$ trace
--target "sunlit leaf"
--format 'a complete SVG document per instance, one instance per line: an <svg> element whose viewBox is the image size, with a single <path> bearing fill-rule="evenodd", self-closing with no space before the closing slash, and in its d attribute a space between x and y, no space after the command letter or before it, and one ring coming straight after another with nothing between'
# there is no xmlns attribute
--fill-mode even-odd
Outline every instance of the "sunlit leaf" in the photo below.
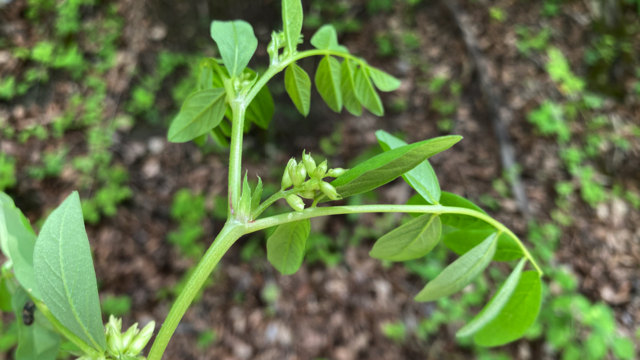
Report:
<svg viewBox="0 0 640 360"><path fill-rule="evenodd" d="M282 0L282 13L283 29L285 37L285 51L288 50L289 54L293 54L296 51L303 24L303 12L301 0Z"/></svg>
<svg viewBox="0 0 640 360"><path fill-rule="evenodd" d="M316 71L315 80L316 87L320 95L331 109L336 112L340 112L342 109L342 96L340 87L341 81L341 69L339 61L335 58L330 56L325 56L320 62Z"/></svg>
<svg viewBox="0 0 640 360"><path fill-rule="evenodd" d="M305 117L308 115L310 108L310 98L311 82L307 73L300 67L297 64L293 63L288 66L285 72L285 86L286 90L299 112Z"/></svg>
<svg viewBox="0 0 640 360"><path fill-rule="evenodd" d="M177 143L189 141L209 132L211 130L219 125L224 116L226 105L226 94L223 88L215 88L206 90L199 91L189 96L185 101L179 113L173 121L168 132L168 140Z"/></svg>
<svg viewBox="0 0 640 360"><path fill-rule="evenodd" d="M382 102L371 81L365 69L361 67L356 70L355 77L355 93L357 98L362 105L374 114L381 117L384 113L384 108Z"/></svg>
<svg viewBox="0 0 640 360"><path fill-rule="evenodd" d="M258 42L251 25L245 21L238 20L234 21L213 21L211 24L211 36L218 46L219 52L228 71L231 76L239 76L246 67L256 50Z"/></svg>
<svg viewBox="0 0 640 360"><path fill-rule="evenodd" d="M401 84L400 80L385 72L381 70L377 69L373 67L369 67L368 70L369 74L375 85L379 90L387 92L397 90Z"/></svg>
<svg viewBox="0 0 640 360"><path fill-rule="evenodd" d="M347 53L348 55L349 52L347 48L338 44L337 33L333 25L328 24L322 26L312 37L310 41L315 48L325 50L325 49L340 52Z"/></svg>
<svg viewBox="0 0 640 360"><path fill-rule="evenodd" d="M344 107L353 115L358 116L362 115L362 106L355 93L355 79L356 65L351 60L345 59L341 65L341 91L343 98Z"/></svg>

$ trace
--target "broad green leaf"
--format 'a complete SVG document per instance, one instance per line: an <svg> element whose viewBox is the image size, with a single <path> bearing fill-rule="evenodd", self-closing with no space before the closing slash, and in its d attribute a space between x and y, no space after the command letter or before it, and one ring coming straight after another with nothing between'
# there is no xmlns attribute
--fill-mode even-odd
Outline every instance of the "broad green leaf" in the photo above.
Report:
<svg viewBox="0 0 640 360"><path fill-rule="evenodd" d="M285 86L286 90L299 112L305 117L308 115L310 108L310 96L311 82L307 73L300 67L297 64L293 63L288 66L285 72Z"/></svg>
<svg viewBox="0 0 640 360"><path fill-rule="evenodd" d="M310 41L312 46L318 49L325 50L325 49L335 51L346 53L350 53L347 48L338 44L337 33L333 25L328 24L322 26L313 36Z"/></svg>
<svg viewBox="0 0 640 360"><path fill-rule="evenodd" d="M495 229L487 229L485 230L457 230L448 234L443 237L443 243L450 249L459 255L462 255L475 247L495 231ZM509 235L503 233L499 236L498 240L496 252L493 259L495 261L509 261L522 258L524 254L519 246Z"/></svg>
<svg viewBox="0 0 640 360"><path fill-rule="evenodd" d="M355 79L356 65L350 59L345 59L341 65L341 91L343 98L344 107L353 115L358 116L362 115L362 106L355 93Z"/></svg>
<svg viewBox="0 0 640 360"><path fill-rule="evenodd" d="M258 41L250 24L244 21L237 20L235 21L213 21L211 24L211 37L216 43L221 56L229 74L233 77L239 76L247 66L250 60L257 49Z"/></svg>
<svg viewBox="0 0 640 360"><path fill-rule="evenodd" d="M428 158L436 154L449 148L462 139L462 136L444 136L415 143L388 151L374 157L364 162L349 170L336 179L331 183L342 197L346 197L370 191L391 181L417 166Z"/></svg>
<svg viewBox="0 0 640 360"><path fill-rule="evenodd" d="M36 236L27 220L19 209L14 204L12 200L6 196L0 203L0 241L2 244L4 254L11 260L15 275L22 286L36 298L40 300L41 296L36 285L33 264L33 253L36 240Z"/></svg>
<svg viewBox="0 0 640 360"><path fill-rule="evenodd" d="M373 67L369 67L368 69L370 77L377 88L381 91L387 92L397 90L401 84L400 80L385 72L381 70L377 69Z"/></svg>
<svg viewBox="0 0 640 360"><path fill-rule="evenodd" d="M382 237L375 243L369 255L374 258L393 261L403 261L415 259L422 257L431 251L438 242L440 238L441 230L441 224L438 216L434 214L425 214L393 230Z"/></svg>
<svg viewBox="0 0 640 360"><path fill-rule="evenodd" d="M186 99L179 113L173 121L168 132L168 140L177 143L189 141L209 132L213 128L217 127L224 116L226 105L225 101L226 97L225 91L222 87L195 92Z"/></svg>
<svg viewBox="0 0 640 360"><path fill-rule="evenodd" d="M285 52L287 49L289 54L293 54L296 51L302 28L303 22L303 12L301 0L282 0L282 12L283 30L285 37Z"/></svg>
<svg viewBox="0 0 640 360"><path fill-rule="evenodd" d="M275 108L273 98L266 84L257 94L247 108L246 113L246 118L254 123L259 127L263 129L267 129L273 117Z"/></svg>
<svg viewBox="0 0 640 360"><path fill-rule="evenodd" d="M384 115L384 108L382 102L371 81L365 69L361 67L356 70L355 77L355 94L361 104L375 115L380 116Z"/></svg>
<svg viewBox="0 0 640 360"><path fill-rule="evenodd" d="M468 215L450 214L442 214L442 220L443 224L461 229L492 229L494 227L484 221ZM459 207L474 210L486 214L485 211L470 201L458 195L444 191L441 193L440 204L442 205L452 207Z"/></svg>
<svg viewBox="0 0 640 360"><path fill-rule="evenodd" d="M106 347L106 343L98 295L97 284L88 238L85 230L80 200L78 193L74 191L62 204L49 215L38 237L35 248L34 259L36 282L43 300L60 323L85 342L99 351L103 351Z"/></svg>
<svg viewBox="0 0 640 360"><path fill-rule="evenodd" d="M320 62L316 71L315 80L316 87L319 93L327 104L333 111L338 112L342 111L342 96L340 87L341 81L341 69L339 61L335 58L330 56L325 56Z"/></svg>
<svg viewBox="0 0 640 360"><path fill-rule="evenodd" d="M432 301L442 297L448 296L461 290L465 287L488 266L495 252L497 241L497 233L494 233L473 249L462 256L444 269L436 278L431 281L415 296L415 300L421 302Z"/></svg>
<svg viewBox="0 0 640 360"><path fill-rule="evenodd" d="M263 188L262 182L260 177L258 175L258 183L256 186L255 190L252 195L251 204L251 211L253 211L258 208L260 204Z"/></svg>
<svg viewBox="0 0 640 360"><path fill-rule="evenodd" d="M267 242L267 254L268 260L281 274L288 275L295 273L301 265L303 260L306 248L306 241L310 232L310 221L306 219L285 224L279 225L275 231L269 238Z"/></svg>
<svg viewBox="0 0 640 360"><path fill-rule="evenodd" d="M612 348L613 352L618 359L625 360L632 360L635 356L635 346L633 341L628 338L620 337L613 340Z"/></svg>
<svg viewBox="0 0 640 360"><path fill-rule="evenodd" d="M18 330L18 346L15 353L15 360L55 360L57 356L61 343L61 336L53 330L45 317L36 309L34 313L35 320L33 324L29 326L25 325L21 320L25 303L30 299L27 294L23 289L18 289L13 297L13 309L17 318Z"/></svg>
<svg viewBox="0 0 640 360"><path fill-rule="evenodd" d="M436 175L428 160L426 160L413 169L403 175L403 179L421 195L425 199L427 199L430 204L438 204L441 193L440 186ZM375 133L379 143L385 152L399 147L407 145L407 143L382 130L379 130Z"/></svg>
<svg viewBox="0 0 640 360"><path fill-rule="evenodd" d="M539 312L541 303L541 281L538 273L534 271L526 271L521 274L519 282L507 303L496 317L475 334L474 340L478 345L485 346L499 346L515 340L523 336L527 330L534 322Z"/></svg>
<svg viewBox="0 0 640 360"><path fill-rule="evenodd" d="M467 337L474 334L480 330L486 325L496 318L502 309L504 308L514 292L515 289L519 282L526 259L522 259L506 280L504 284L480 313L471 321L456 333L456 337Z"/></svg>

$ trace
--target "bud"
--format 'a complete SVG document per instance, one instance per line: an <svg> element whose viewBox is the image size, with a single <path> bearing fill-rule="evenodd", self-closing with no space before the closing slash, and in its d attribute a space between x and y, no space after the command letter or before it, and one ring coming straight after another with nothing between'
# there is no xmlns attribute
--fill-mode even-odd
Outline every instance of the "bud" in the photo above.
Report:
<svg viewBox="0 0 640 360"><path fill-rule="evenodd" d="M319 165L317 167L313 175L313 177L319 180L320 180L326 176L327 168L328 168L327 164L327 160L325 160Z"/></svg>
<svg viewBox="0 0 640 360"><path fill-rule="evenodd" d="M342 168L335 168L330 170L329 170L327 174L328 177L333 177L335 178L340 176L346 172L348 170L346 170Z"/></svg>
<svg viewBox="0 0 640 360"><path fill-rule="evenodd" d="M134 339L128 349L127 352L128 355L135 356L141 352L147 344L151 338L153 334L155 326L155 322L151 321L150 323L146 325Z"/></svg>
<svg viewBox="0 0 640 360"><path fill-rule="evenodd" d="M315 197L315 191L311 190L307 190L300 192L298 195L304 198L309 199L314 199Z"/></svg>
<svg viewBox="0 0 640 360"><path fill-rule="evenodd" d="M271 35L271 42L268 44L267 51L270 57L271 62L270 60L271 65L277 65L279 61L279 56L278 58L279 52L279 45L278 36L276 32L274 31Z"/></svg>
<svg viewBox="0 0 640 360"><path fill-rule="evenodd" d="M129 347L135 336L139 333L138 324L139 323L135 323L124 333L123 333L122 337L123 349L127 350Z"/></svg>
<svg viewBox="0 0 640 360"><path fill-rule="evenodd" d="M285 169L283 176L281 185L281 189L283 190L289 187L293 184L292 179L291 181L290 170L291 168L296 166L296 162L294 158L290 159Z"/></svg>
<svg viewBox="0 0 640 360"><path fill-rule="evenodd" d="M302 159L303 161L308 174L313 174L316 168L316 163L314 159L312 158L310 154L305 154L304 150L303 152Z"/></svg>
<svg viewBox="0 0 640 360"><path fill-rule="evenodd" d="M287 204L288 203L294 210L299 212L304 210L304 206L305 206L303 201L300 197L296 195L291 194L286 197Z"/></svg>
<svg viewBox="0 0 640 360"><path fill-rule="evenodd" d="M319 181L316 179L312 179L307 181L303 184L303 188L305 191L314 190L318 190L319 188Z"/></svg>
<svg viewBox="0 0 640 360"><path fill-rule="evenodd" d="M305 180L307 175L307 172L303 162L301 162L296 166L293 173L290 173L291 178L293 182L294 187L300 186Z"/></svg>
<svg viewBox="0 0 640 360"><path fill-rule="evenodd" d="M332 185L324 181L320 183L320 190L328 197L332 200L337 200L341 199L336 190Z"/></svg>
<svg viewBox="0 0 640 360"><path fill-rule="evenodd" d="M107 326L107 335L106 333L107 349L108 351L115 356L120 355L123 349L122 334L115 327L111 326Z"/></svg>

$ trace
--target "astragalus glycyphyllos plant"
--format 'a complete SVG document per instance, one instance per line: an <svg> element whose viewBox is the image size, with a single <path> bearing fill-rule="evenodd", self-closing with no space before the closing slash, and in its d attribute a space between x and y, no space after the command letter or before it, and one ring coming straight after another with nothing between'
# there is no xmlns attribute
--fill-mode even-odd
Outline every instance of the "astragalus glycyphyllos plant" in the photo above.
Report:
<svg viewBox="0 0 640 360"><path fill-rule="evenodd" d="M303 16L300 0L282 0L283 31L273 32L268 48L271 63L263 75L246 68L259 43L250 24L243 21L212 22L211 33L222 59L203 59L199 87L187 100L169 128L168 137L171 142L203 141L209 136L230 148L227 221L215 240L197 265L190 279L174 303L151 348L148 359L157 360L161 358L178 324L203 284L226 251L243 235L277 226L267 243L268 261L283 274L293 274L302 264L311 218L331 215L378 212L401 212L413 214L415 218L380 238L370 252L371 257L391 261L404 261L426 256L442 238L443 243L461 256L426 285L415 297L415 301L431 301L459 292L485 269L491 261L519 261L506 281L476 318L458 331L458 337L472 337L478 345L497 346L520 338L534 321L539 311L541 299L541 270L517 236L468 200L441 190L433 169L427 159L461 141L461 136L446 136L408 144L383 131L375 133L384 152L351 169L330 168L326 160L319 164L305 151L299 160L291 158L282 177L281 190L263 201L261 179L253 189L242 171L242 137L251 122L263 128L268 127L274 112L274 104L266 84L277 73L284 71L286 89L298 110L305 116L309 113L311 82L309 76L296 62L311 56L321 56L315 76L316 87L328 106L336 112L345 108L353 114L360 115L363 107L380 116L384 109L376 90L393 91L400 85L400 81L350 53L338 43L335 29L327 24L309 40L314 49L299 51ZM55 359L62 335L75 345L74 353L85 359L132 359L138 357L151 336L154 324L147 325L139 332L136 325L123 333L120 320L111 318L105 328L102 322L96 280L78 194L74 192L49 216L37 238L28 221L5 194L0 194L0 237L2 251L9 260L2 267L1 289L3 310L11 307L20 318L32 301L35 305L35 322L20 322L20 343L16 353L18 359ZM418 193L405 205L332 206L331 202L375 189L401 176ZM263 218L262 212L279 199L285 199L294 211L289 213ZM528 261L535 268L531 271L523 271Z"/></svg>

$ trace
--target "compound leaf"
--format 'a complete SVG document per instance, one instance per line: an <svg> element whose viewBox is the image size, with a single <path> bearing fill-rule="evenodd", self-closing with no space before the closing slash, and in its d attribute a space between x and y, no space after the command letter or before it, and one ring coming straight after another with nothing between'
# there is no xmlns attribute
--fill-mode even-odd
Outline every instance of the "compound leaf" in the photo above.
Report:
<svg viewBox="0 0 640 360"><path fill-rule="evenodd" d="M443 243L450 249L459 255L464 254L479 244L496 230L487 228L486 230L456 230L443 236ZM498 239L497 248L493 260L496 261L509 261L522 258L524 254L518 245L509 235L502 233Z"/></svg>
<svg viewBox="0 0 640 360"><path fill-rule="evenodd" d="M387 92L397 90L401 84L400 80L387 73L383 71L373 67L369 67L368 69L370 77L377 88L381 91Z"/></svg>
<svg viewBox="0 0 640 360"><path fill-rule="evenodd" d="M494 296L480 313L471 321L456 333L456 337L467 337L474 334L480 330L486 325L498 316L500 312L505 306L511 297L520 279L526 259L522 259L514 269L498 292Z"/></svg>
<svg viewBox="0 0 640 360"><path fill-rule="evenodd" d="M97 283L91 255L91 251L84 225L79 195L74 191L46 220L35 245L34 259L36 282L43 300L53 314L64 326L81 339L91 346L100 351L105 351L106 343L98 295Z"/></svg>
<svg viewBox="0 0 640 360"><path fill-rule="evenodd" d="M282 13L283 29L285 37L285 49L290 54L292 54L296 51L302 28L303 22L303 12L301 0L282 0Z"/></svg>
<svg viewBox="0 0 640 360"><path fill-rule="evenodd" d="M382 237L375 243L369 255L374 258L393 261L403 261L415 259L422 257L431 251L438 242L440 238L441 230L441 223L437 214L425 214L393 230Z"/></svg>
<svg viewBox="0 0 640 360"><path fill-rule="evenodd" d="M428 160L425 160L413 169L403 175L403 179L421 195L425 199L431 204L437 204L440 199L441 193L440 186L436 175ZM385 152L399 147L407 145L407 143L395 137L383 130L379 130L375 133L379 143Z"/></svg>
<svg viewBox="0 0 640 360"><path fill-rule="evenodd" d="M219 125L224 116L226 107L226 94L224 89L220 88L214 88L196 92L189 96L185 101L179 113L173 121L168 132L168 140L177 143L189 141L209 132L211 130Z"/></svg>
<svg viewBox="0 0 640 360"><path fill-rule="evenodd" d="M380 116L384 115L384 108L381 100L374 87L365 69L361 67L355 71L355 94L361 104L375 115Z"/></svg>
<svg viewBox="0 0 640 360"><path fill-rule="evenodd" d="M475 334L474 340L478 345L490 347L503 345L522 337L527 330L534 322L539 312L541 303L541 281L538 273L534 271L526 271L521 274L518 284L507 302L496 317Z"/></svg>
<svg viewBox="0 0 640 360"><path fill-rule="evenodd" d="M302 263L306 249L306 241L310 232L310 221L306 219L279 225L267 242L267 253L268 261L281 273L285 275L289 275L294 273L298 270Z"/></svg>
<svg viewBox="0 0 640 360"><path fill-rule="evenodd" d="M240 19L235 21L213 21L211 24L211 36L218 46L218 49L227 70L232 77L236 77L240 75L246 67L257 49L258 41L250 24Z"/></svg>
<svg viewBox="0 0 640 360"><path fill-rule="evenodd" d="M347 171L331 183L342 197L347 197L372 190L391 181L417 166L428 158L436 154L449 148L462 139L461 136L450 135L427 140L400 147L383 153L368 160Z"/></svg>
<svg viewBox="0 0 640 360"><path fill-rule="evenodd" d="M299 112L305 117L308 115L310 108L310 96L311 82L307 73L300 67L297 64L293 63L288 66L285 72L285 86L286 90Z"/></svg>
<svg viewBox="0 0 640 360"><path fill-rule="evenodd" d="M313 36L310 41L315 48L324 50L324 49L346 53L348 54L349 52L347 48L338 44L337 33L333 25L328 24L322 26Z"/></svg>
<svg viewBox="0 0 640 360"><path fill-rule="evenodd" d="M355 79L356 65L350 59L345 59L341 65L341 91L343 98L344 107L353 115L358 116L362 115L362 107L355 92Z"/></svg>
<svg viewBox="0 0 640 360"><path fill-rule="evenodd" d="M315 77L315 82L317 90L327 104L333 111L338 112L342 111L342 96L340 87L341 85L341 69L339 61L337 59L330 56L325 56L320 62L317 69Z"/></svg>
<svg viewBox="0 0 640 360"><path fill-rule="evenodd" d="M494 233L473 249L462 256L444 269L436 278L431 281L415 296L415 300L421 302L432 301L442 297L448 296L459 291L465 287L488 266L495 252L497 241L497 233Z"/></svg>

